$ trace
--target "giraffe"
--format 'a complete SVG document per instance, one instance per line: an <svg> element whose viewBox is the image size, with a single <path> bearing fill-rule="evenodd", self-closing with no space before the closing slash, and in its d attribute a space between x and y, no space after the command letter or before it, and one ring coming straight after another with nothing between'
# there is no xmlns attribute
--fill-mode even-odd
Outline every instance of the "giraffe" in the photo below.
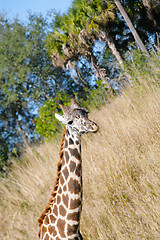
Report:
<svg viewBox="0 0 160 240"><path fill-rule="evenodd" d="M44 211L41 215L38 220L39 226L39 239L42 240L53 240L51 239L60 240L83 240L82 236L80 232L80 218L82 207L82 171L81 148L81 135L85 133L92 132L97 132L99 128L97 124L92 121L88 119L88 110L81 107L76 101L73 96L71 99L71 107L64 106L62 100L58 103L61 108L63 112L63 117L55 112L55 117L65 125L61 144L60 153L60 159L58 163L57 177L53 192L48 204Z"/></svg>

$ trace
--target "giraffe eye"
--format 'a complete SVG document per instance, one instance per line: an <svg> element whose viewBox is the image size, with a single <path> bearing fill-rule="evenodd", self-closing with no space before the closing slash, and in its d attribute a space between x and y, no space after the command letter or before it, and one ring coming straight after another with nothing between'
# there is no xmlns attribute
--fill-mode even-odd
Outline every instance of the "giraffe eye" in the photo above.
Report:
<svg viewBox="0 0 160 240"><path fill-rule="evenodd" d="M68 122L69 125L72 125L73 123L72 119L71 121Z"/></svg>

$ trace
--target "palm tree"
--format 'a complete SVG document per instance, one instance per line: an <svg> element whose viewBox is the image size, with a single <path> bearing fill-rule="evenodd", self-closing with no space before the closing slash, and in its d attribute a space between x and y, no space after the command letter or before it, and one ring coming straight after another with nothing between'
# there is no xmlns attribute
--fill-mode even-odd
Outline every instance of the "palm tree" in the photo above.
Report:
<svg viewBox="0 0 160 240"><path fill-rule="evenodd" d="M139 46L142 52L146 53L146 54L149 58L149 54L141 39L138 34L131 21L128 16L119 0L114 0L115 3L120 12L129 28L133 35L135 39L135 40Z"/></svg>
<svg viewBox="0 0 160 240"><path fill-rule="evenodd" d="M79 35L83 32L85 36L82 39L85 46L84 51L85 49L85 54L81 54L90 62L91 62L96 72L96 75L105 82L107 83L107 79L105 75L104 69L101 68L96 58L93 53L93 49L94 41L95 39L99 39L101 41L105 41L112 53L115 57L123 70L124 70L123 59L120 53L116 47L115 42L110 33L109 29L107 28L107 24L110 19L114 21L114 5L110 3L111 4L104 4L104 0L96 0L98 1L90 0L91 1L86 0L80 1L82 0L77 0L72 3L74 4L73 5L72 10L75 16L75 25L79 27L81 31ZM88 41L92 38L92 44L87 45L87 43L85 42L85 38L86 37L87 37Z"/></svg>
<svg viewBox="0 0 160 240"><path fill-rule="evenodd" d="M84 86L82 87L87 87L88 85L86 81L83 78L77 66L77 63L79 59L80 55L80 54L77 47L77 35L75 29L73 30L74 25L73 21L73 17L71 13L68 17L66 14L60 15L58 13L55 19L53 32L46 39L46 49L47 47L49 53L52 57L52 62L54 66L69 70L73 70L71 69L74 68L77 74L78 78L78 80L71 74L72 78L76 83L77 84Z"/></svg>
<svg viewBox="0 0 160 240"><path fill-rule="evenodd" d="M106 83L107 83L106 78L102 72L99 65L98 61L93 53L93 48L95 39L94 35L90 33L86 27L89 20L89 16L85 13L88 12L86 1L81 2L75 0L75 3L67 15L63 14L63 17L57 14L54 25L54 30L52 34L48 37L46 42L46 46L49 52L52 56L52 62L54 66L64 68L71 70L74 68L77 74L79 81L85 88L87 85L77 65L78 62L82 55L91 65L92 65L96 72L96 75ZM78 83L77 79L73 74L72 76L73 80Z"/></svg>
<svg viewBox="0 0 160 240"><path fill-rule="evenodd" d="M107 84L107 78L104 69L100 65L98 60L94 55L93 51L95 40L106 42L113 55L114 55L122 69L124 70L123 58L122 57L116 46L114 38L111 36L110 31L107 25L109 21L114 21L114 6L112 3L106 4L104 0L75 0L72 6L67 15L63 14L63 16L57 15L54 26L54 30L52 34L48 38L48 48L51 49L52 59L54 65L70 69L74 68L77 73L79 80L83 86L87 86L77 66L78 62L82 55L90 64L92 68L96 74L97 78L101 79Z"/></svg>

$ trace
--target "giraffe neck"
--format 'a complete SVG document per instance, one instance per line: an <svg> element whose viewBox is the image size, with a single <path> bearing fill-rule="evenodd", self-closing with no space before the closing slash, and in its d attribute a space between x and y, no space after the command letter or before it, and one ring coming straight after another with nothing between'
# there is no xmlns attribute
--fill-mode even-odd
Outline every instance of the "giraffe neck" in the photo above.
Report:
<svg viewBox="0 0 160 240"><path fill-rule="evenodd" d="M82 192L82 173L81 150L81 142L80 138L76 133L72 132L70 128L66 127L64 146L63 153L61 171L57 193L55 201L59 209L59 215L65 222L65 231L66 237L76 236L78 232L79 227L81 210ZM54 208L53 211L54 213Z"/></svg>
<svg viewBox="0 0 160 240"><path fill-rule="evenodd" d="M44 240L45 239L51 239L48 237L52 237L54 239L82 239L82 238L79 232L80 216L81 212L82 190L82 174L81 151L81 144L80 137L68 127L66 127L65 136L63 145L63 149L61 149L60 155L62 159L61 168L59 173L59 177L57 182L56 193L53 203L49 211L45 217L41 226L40 239Z"/></svg>

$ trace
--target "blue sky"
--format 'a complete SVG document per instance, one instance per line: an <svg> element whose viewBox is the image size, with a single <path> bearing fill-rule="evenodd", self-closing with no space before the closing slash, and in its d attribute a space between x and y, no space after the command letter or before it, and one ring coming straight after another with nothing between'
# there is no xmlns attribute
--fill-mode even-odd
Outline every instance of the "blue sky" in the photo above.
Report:
<svg viewBox="0 0 160 240"><path fill-rule="evenodd" d="M33 13L40 13L40 12L45 16L48 10L53 9L57 10L55 11L65 12L68 10L71 5L73 0L0 0L0 11L4 11L7 12L7 16L12 19L13 18L18 16L19 19L23 21L25 21L27 18L28 14L27 12L28 10L32 12Z"/></svg>

